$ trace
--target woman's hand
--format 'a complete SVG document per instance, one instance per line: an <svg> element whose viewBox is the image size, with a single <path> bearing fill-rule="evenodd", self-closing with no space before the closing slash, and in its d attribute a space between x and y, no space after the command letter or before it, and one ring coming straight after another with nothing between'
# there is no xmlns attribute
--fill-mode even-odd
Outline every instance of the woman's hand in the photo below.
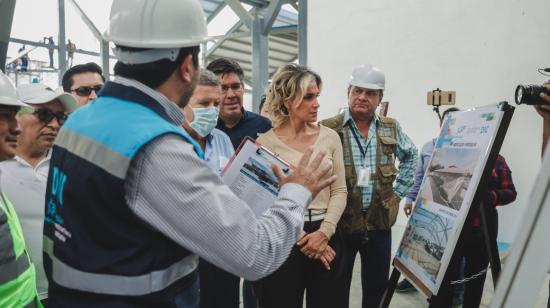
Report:
<svg viewBox="0 0 550 308"><path fill-rule="evenodd" d="M330 270L330 264L334 259L336 257L336 253L335 252L330 245L327 245L325 251L324 251L322 256L319 259L323 264L327 270Z"/></svg>
<svg viewBox="0 0 550 308"><path fill-rule="evenodd" d="M320 259L325 251L328 244L328 238L322 231L316 231L311 233L307 234L298 241L297 244L300 248L301 252L309 258L312 259Z"/></svg>

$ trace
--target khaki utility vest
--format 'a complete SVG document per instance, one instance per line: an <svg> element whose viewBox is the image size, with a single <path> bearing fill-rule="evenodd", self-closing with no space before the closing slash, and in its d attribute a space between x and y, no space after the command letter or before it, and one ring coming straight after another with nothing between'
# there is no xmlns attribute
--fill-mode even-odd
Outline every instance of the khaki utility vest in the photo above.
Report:
<svg viewBox="0 0 550 308"><path fill-rule="evenodd" d="M355 142L349 130L348 125L344 126L344 112L334 117L324 120L319 123L336 131L340 137L342 144L346 178L346 185L348 190L347 203L345 210L337 226L345 233L356 233L368 230L389 230L396 220L400 199L393 191L393 184L399 171L395 166L395 156L397 140L397 128L396 120L388 117L380 117L376 132L376 167L371 176L372 182L374 186L370 205L367 210L363 210L362 188L357 186L357 175L352 153L351 142Z"/></svg>

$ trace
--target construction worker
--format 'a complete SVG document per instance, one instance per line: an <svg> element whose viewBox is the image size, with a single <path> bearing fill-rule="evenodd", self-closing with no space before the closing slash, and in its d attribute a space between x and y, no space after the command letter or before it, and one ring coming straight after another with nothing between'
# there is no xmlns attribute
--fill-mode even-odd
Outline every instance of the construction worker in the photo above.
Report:
<svg viewBox="0 0 550 308"><path fill-rule="evenodd" d="M318 155L309 163L312 151L308 150L294 171L286 178L279 168L273 168L281 186L279 196L263 215L256 217L252 210L229 189L203 159L203 150L181 127L185 116L180 108L185 107L197 83L199 46L207 39L206 23L199 0L154 0L148 1L114 0L111 9L109 25L104 37L115 44L114 52L118 60L114 68L115 78L104 85L97 99L75 111L60 130L53 148L46 195L46 214L44 226L44 264L49 283L49 305L55 307L199 307L199 296L197 267L199 256L216 266L247 279L256 280L274 271L285 261L298 237L303 223L304 210L319 191L334 182L334 177L321 180L329 168L318 168L324 155Z"/></svg>
<svg viewBox="0 0 550 308"><path fill-rule="evenodd" d="M333 128L340 136L343 146L348 196L346 208L338 224L343 234L344 244L344 284L347 289L345 293L348 298L356 255L360 253L363 298L361 307L378 307L388 282L391 254L391 228L396 220L400 201L406 194L413 182L417 156L417 150L411 139L406 135L397 121L391 118L378 116L374 113L382 99L385 88L385 74L374 65L361 65L353 70L347 91L349 108L332 118L320 122L324 125ZM396 158L400 161L398 168L394 165Z"/></svg>
<svg viewBox="0 0 550 308"><path fill-rule="evenodd" d="M37 297L35 268L27 252L21 226L13 206L0 188L0 307L43 307ZM15 150L18 136L21 132L17 123L15 116L21 107L31 108L17 99L16 91L11 82L4 74L0 72L0 160L10 159L15 156Z"/></svg>

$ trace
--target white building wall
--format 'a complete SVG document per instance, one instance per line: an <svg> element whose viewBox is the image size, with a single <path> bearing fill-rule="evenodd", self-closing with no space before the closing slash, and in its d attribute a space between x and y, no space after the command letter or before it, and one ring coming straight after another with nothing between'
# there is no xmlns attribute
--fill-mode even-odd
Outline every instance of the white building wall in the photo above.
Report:
<svg viewBox="0 0 550 308"><path fill-rule="evenodd" d="M550 0L516 0L456 1L416 0L349 0L343 1L309 0L308 64L323 76L324 86L321 98L320 120L338 113L339 108L347 105L346 96L347 82L352 69L359 64L372 63L380 67L386 74L385 100L390 100L389 116L397 118L418 147L438 133L438 121L430 106L426 106L426 92L438 88L457 91L457 107L465 109L506 100L512 103L515 86L519 83L540 83L549 78L538 74L537 68L550 66ZM501 153L509 163L518 192L517 201L499 210L499 240L511 243L516 233L530 193L534 177L540 166L540 155L542 120L531 107L519 106L516 110ZM402 211L397 224L403 226L407 221Z"/></svg>

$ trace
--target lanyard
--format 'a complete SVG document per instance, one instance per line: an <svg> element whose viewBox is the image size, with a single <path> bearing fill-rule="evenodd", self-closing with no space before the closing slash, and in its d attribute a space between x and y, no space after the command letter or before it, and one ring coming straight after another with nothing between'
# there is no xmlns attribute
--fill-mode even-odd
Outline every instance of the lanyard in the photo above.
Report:
<svg viewBox="0 0 550 308"><path fill-rule="evenodd" d="M362 155L363 164L365 164L364 159L365 161L366 153L366 149L364 150L358 138L354 128L352 127L350 127L350 129L359 148Z"/></svg>

